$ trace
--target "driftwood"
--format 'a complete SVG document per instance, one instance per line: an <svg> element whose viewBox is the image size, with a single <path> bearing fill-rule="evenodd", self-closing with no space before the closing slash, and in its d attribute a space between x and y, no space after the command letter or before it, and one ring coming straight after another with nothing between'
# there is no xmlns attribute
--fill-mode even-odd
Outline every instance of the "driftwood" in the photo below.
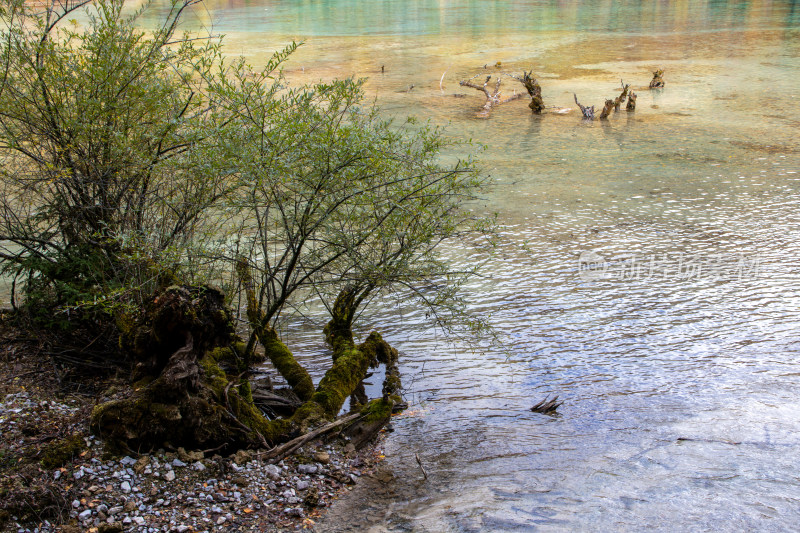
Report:
<svg viewBox="0 0 800 533"><path fill-rule="evenodd" d="M662 69L657 69L653 74L653 78L650 83L649 86L650 89L657 88L663 88L665 85L664 78L663 80L664 70Z"/></svg>
<svg viewBox="0 0 800 533"><path fill-rule="evenodd" d="M487 75L483 85L479 85L471 81L481 75L479 74L467 80L460 81L458 85L469 87L475 89L484 93L486 100L479 115L482 116L487 116L493 107L521 98L524 94L518 93L506 98L502 98L500 89L503 78L497 77L494 87L491 91L488 84L493 76Z"/></svg>
<svg viewBox="0 0 800 533"><path fill-rule="evenodd" d="M529 107L533 112L535 114L541 114L545 108L542 96L542 90L536 79L532 77L532 72L527 72L523 71L523 77L521 78L517 76L509 75L513 78L522 83L531 98L531 101Z"/></svg>
<svg viewBox="0 0 800 533"><path fill-rule="evenodd" d="M615 111L619 111L621 104L625 102L627 97L629 93L629 89L630 85L626 84L620 79L622 87L622 91L620 95L614 100L614 107Z"/></svg>
<svg viewBox="0 0 800 533"><path fill-rule="evenodd" d="M610 99L606 99L602 110L598 117L598 118L602 119L606 119L615 107L615 101Z"/></svg>
<svg viewBox="0 0 800 533"><path fill-rule="evenodd" d="M558 401L558 397L557 395L551 399L549 399L549 396L532 407L531 411L539 413L544 413L546 414L553 413L564 403Z"/></svg>
<svg viewBox="0 0 800 533"><path fill-rule="evenodd" d="M339 427L354 421L363 416L359 413L355 413L344 417L285 443L275 447L266 452L262 457L266 461L270 463L274 463L279 461L292 453L302 445L314 439Z"/></svg>
<svg viewBox="0 0 800 533"><path fill-rule="evenodd" d="M586 107L582 105L578 102L576 94L574 92L574 99L579 108L580 108L583 115L584 119L591 120L595 119L595 113L594 106Z"/></svg>
<svg viewBox="0 0 800 533"><path fill-rule="evenodd" d="M415 458L418 465L423 474L425 480L429 479L428 478L428 475L426 471L418 454L415 453Z"/></svg>
<svg viewBox="0 0 800 533"><path fill-rule="evenodd" d="M636 102L637 96L633 91L630 91L628 95L628 99L626 107L626 111L634 111L636 106Z"/></svg>

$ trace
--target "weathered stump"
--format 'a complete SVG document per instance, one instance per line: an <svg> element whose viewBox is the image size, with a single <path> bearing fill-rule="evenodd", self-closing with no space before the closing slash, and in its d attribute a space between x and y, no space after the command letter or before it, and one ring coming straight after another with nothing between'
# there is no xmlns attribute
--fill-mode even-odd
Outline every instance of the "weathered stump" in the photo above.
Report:
<svg viewBox="0 0 800 533"><path fill-rule="evenodd" d="M650 83L649 86L650 89L657 88L662 88L665 86L665 82L663 78L664 73L664 69L657 69L653 74L653 78Z"/></svg>
<svg viewBox="0 0 800 533"><path fill-rule="evenodd" d="M254 446L264 446L269 441L277 441L288 425L268 423L253 404L248 389L235 388L219 365L222 360L235 363L240 356L240 347L233 343L235 337L232 322L221 292L209 287L176 286L165 289L151 303L141 317L132 321L123 333L120 344L139 360L133 391L129 397L113 400L95 407L91 419L91 429L120 451L153 449L165 446L208 449L227 446L227 451Z"/></svg>
<svg viewBox="0 0 800 533"><path fill-rule="evenodd" d="M630 91L628 95L628 101L626 107L626 111L634 111L636 106L636 102L637 96L633 91Z"/></svg>
<svg viewBox="0 0 800 533"><path fill-rule="evenodd" d="M535 78L532 78L532 72L527 72L523 71L523 78L514 77L524 85L531 99L529 107L534 114L541 114L545 108L542 96L542 89Z"/></svg>

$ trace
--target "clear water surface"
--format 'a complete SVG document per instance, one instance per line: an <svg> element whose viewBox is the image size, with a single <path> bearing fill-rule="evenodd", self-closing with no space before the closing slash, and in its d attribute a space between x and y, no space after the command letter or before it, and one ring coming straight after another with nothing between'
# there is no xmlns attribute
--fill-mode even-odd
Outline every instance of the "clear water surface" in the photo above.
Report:
<svg viewBox="0 0 800 533"><path fill-rule="evenodd" d="M447 126L451 135L487 143L484 164L498 182L485 207L499 213L505 239L485 278L469 287L475 311L489 315L505 345L503 352L442 338L419 309L373 308L362 328L378 327L401 350L406 392L413 413L395 420L385 460L396 476L394 496L373 494L361 513L331 512L356 531L688 531L795 530L800 522L800 260L800 3L793 1L618 1L366 0L208 1L191 15L191 24L227 35L228 53L243 53L256 63L293 39L306 41L287 66L287 78L297 83L348 76L368 77L367 90L391 116L413 115ZM532 116L522 100L497 108L488 119L475 116L483 98L456 82L476 74L523 71L534 69L548 106L573 107L572 95L597 106L618 93L621 78L639 94L636 113L619 112L606 121L583 122L577 114ZM317 326L286 332L292 348L322 374L329 358ZM556 418L533 413L527 408L550 393L566 399ZM653 69L666 69L664 90L646 90ZM455 261L474 262L477 251L449 250ZM426 463L430 478L422 481L414 455Z"/></svg>

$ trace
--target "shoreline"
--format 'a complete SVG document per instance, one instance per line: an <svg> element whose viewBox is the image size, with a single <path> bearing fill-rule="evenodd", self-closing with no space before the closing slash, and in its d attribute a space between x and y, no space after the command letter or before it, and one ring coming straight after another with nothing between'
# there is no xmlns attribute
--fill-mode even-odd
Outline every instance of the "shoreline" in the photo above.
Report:
<svg viewBox="0 0 800 533"><path fill-rule="evenodd" d="M226 458L213 451L162 450L111 458L100 439L88 433L88 418L96 399L91 394L59 393L57 380L47 360L33 352L28 341L10 338L8 330L3 334L4 346L0 354L0 466L0 531L108 533L118 531L154 532L159 531L193 532L210 531L285 531L314 530L333 501L346 497L362 476L370 475L383 458L383 433L358 451L344 436L331 435L309 443L275 465L261 461L257 450L242 450Z"/></svg>

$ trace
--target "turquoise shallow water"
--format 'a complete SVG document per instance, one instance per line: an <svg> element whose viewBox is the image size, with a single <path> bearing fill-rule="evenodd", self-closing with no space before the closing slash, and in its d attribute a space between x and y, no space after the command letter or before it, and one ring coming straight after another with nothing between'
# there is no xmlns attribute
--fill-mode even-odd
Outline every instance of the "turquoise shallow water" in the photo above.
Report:
<svg viewBox="0 0 800 533"><path fill-rule="evenodd" d="M373 307L361 327L379 327L401 351L406 394L416 414L397 419L387 443L387 465L396 472L396 496L371 494L361 514L334 507L335 527L361 531L425 531L794 530L800 518L800 405L796 392L800 383L800 260L800 105L800 4L782 1L740 2L695 1L629 2L526 1L262 1L208 3L192 15L192 25L228 35L229 50L257 61L294 38L306 41L287 66L288 79L300 82L346 76L368 76L367 91L392 116L414 115L447 126L451 135L488 144L482 161L498 184L480 208L498 212L504 238L484 277L469 287L475 311L490 316L504 344L502 351L441 338L417 308ZM531 116L524 101L512 102L479 119L480 95L456 83L475 74L532 70L539 76L547 106L573 107L572 94L595 106L617 93L621 77L639 93L636 113L618 112L607 121L583 122L577 114ZM308 327L286 331L292 347L322 375L329 358L314 321ZM547 394L556 393L566 400L557 418L533 414L527 408ZM643 89L655 68L665 68L667 86L658 92ZM455 261L471 262L483 258L475 250L448 249ZM428 466L430 480L420 481L414 453Z"/></svg>

